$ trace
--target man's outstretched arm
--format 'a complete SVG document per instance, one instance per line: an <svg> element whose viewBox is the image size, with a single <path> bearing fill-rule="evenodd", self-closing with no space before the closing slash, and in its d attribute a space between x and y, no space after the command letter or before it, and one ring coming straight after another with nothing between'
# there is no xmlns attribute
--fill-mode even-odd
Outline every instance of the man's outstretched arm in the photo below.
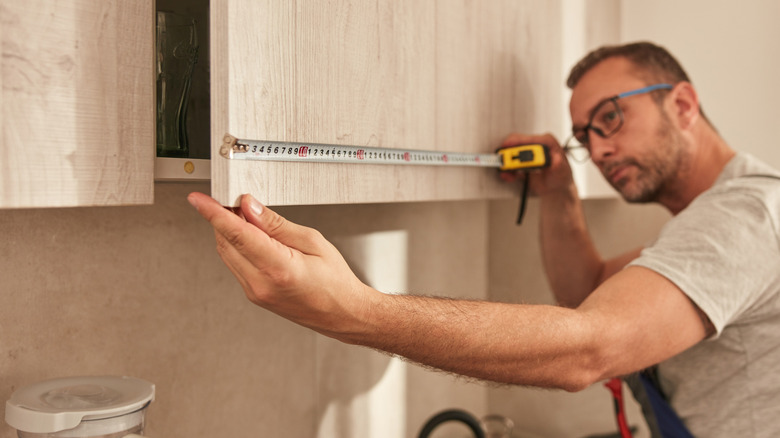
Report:
<svg viewBox="0 0 780 438"><path fill-rule="evenodd" d="M509 304L413 296L383 294L362 283L353 273L338 251L317 231L288 221L248 196L243 197L238 215L231 212L206 195L194 193L187 199L214 227L219 255L242 285L247 296L254 303L294 322L347 343L368 346L446 371L477 378L505 383L579 390L601 379L621 375L651 365L680 352L704 338L706 333L695 307L679 289L658 274L643 268L628 268L604 283L576 309L548 306Z"/></svg>

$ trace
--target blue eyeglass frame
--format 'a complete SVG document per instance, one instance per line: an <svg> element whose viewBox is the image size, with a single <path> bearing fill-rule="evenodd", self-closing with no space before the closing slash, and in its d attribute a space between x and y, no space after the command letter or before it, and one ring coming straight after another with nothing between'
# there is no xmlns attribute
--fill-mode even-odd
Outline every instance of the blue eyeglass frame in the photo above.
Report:
<svg viewBox="0 0 780 438"><path fill-rule="evenodd" d="M629 91L621 93L612 98L613 99L623 98L634 95L647 93L653 91L660 89L672 89L673 85L666 83L659 83L656 84Z"/></svg>
<svg viewBox="0 0 780 438"><path fill-rule="evenodd" d="M568 152L568 150L580 147L588 148L589 142L589 131L593 131L602 138L607 138L619 131L623 123L623 116L622 111L617 104L617 100L623 98L647 93L661 89L671 89L675 87L667 83L659 83L620 93L612 97L602 100L599 104L595 106L590 115L588 124L581 129L588 137L588 142L580 142L582 146L569 146L570 141L576 138L574 131L566 142L563 149ZM614 102L620 118L620 123L614 130L606 134L601 129L592 127L593 122L593 118L600 108L609 101Z"/></svg>

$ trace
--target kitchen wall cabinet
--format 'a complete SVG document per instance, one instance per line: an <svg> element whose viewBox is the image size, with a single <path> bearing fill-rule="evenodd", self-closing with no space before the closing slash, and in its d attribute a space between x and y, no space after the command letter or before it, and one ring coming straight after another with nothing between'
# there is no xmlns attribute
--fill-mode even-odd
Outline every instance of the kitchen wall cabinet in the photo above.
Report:
<svg viewBox="0 0 780 438"><path fill-rule="evenodd" d="M63 2L40 0L1 0L0 7L2 51L0 81L2 92L0 127L0 207L48 207L152 203L153 197L154 119L154 0L74 0Z"/></svg>
<svg viewBox="0 0 780 438"><path fill-rule="evenodd" d="M547 130L558 127L563 88L560 56L561 12L559 3L503 1L416 1L370 2L354 0L323 2L282 2L267 0L211 0L212 195L224 204L235 204L242 193L251 193L269 205L277 205L506 198L515 195L515 188L500 183L492 170L469 168L229 161L218 154L225 133L244 139L307 142L482 153L495 149L506 134L518 130Z"/></svg>
<svg viewBox="0 0 780 438"><path fill-rule="evenodd" d="M499 182L490 169L229 161L217 154L225 133L248 139L309 142L482 153L494 149L509 132L563 132L562 22L566 13L560 2L399 1L374 3L358 0L323 2L280 2L268 0L210 0L211 181L213 195L224 204L235 204L240 194L249 192L270 205L320 204L509 198L517 195L517 188ZM139 204L152 202L154 178L154 0L106 1L73 0L68 2L2 0L2 90L0 207L38 207Z"/></svg>

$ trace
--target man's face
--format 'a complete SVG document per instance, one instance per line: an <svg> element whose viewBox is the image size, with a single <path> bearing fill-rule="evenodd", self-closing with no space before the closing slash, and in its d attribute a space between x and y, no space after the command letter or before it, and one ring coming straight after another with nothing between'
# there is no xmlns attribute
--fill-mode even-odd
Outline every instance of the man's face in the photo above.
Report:
<svg viewBox="0 0 780 438"><path fill-rule="evenodd" d="M684 163L684 144L680 134L665 111L656 104L651 94L641 94L616 100L625 118L620 130L608 138L602 138L593 131L589 132L591 158L608 182L629 202L654 202L668 189ZM575 129L584 127L589 123L592 112L600 103L620 93L641 88L650 85L632 72L632 64L624 58L610 58L600 63L584 75L573 91L570 106L573 125Z"/></svg>

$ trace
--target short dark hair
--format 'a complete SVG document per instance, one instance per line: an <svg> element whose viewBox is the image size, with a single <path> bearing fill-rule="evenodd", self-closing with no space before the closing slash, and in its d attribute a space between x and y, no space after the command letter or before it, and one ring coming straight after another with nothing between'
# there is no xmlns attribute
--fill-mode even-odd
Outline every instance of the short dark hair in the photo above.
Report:
<svg viewBox="0 0 780 438"><path fill-rule="evenodd" d="M569 88L574 88L584 75L599 63L609 58L620 57L627 59L637 68L637 74L645 80L648 84L662 82L669 83L673 85L681 81L691 81L679 62L673 57L669 51L662 47L649 42L636 42L623 45L604 46L589 53L576 64L572 69L566 83Z"/></svg>
<svg viewBox="0 0 780 438"><path fill-rule="evenodd" d="M635 66L637 76L643 79L647 85L658 83L668 83L674 85L682 81L691 82L682 66L668 50L650 42L642 41L620 45L603 46L590 52L572 68L565 84L572 90L587 72L606 59L620 57L627 59ZM660 105L662 101L662 94L653 91L654 100ZM699 112L705 121L715 128L704 113L700 105Z"/></svg>

